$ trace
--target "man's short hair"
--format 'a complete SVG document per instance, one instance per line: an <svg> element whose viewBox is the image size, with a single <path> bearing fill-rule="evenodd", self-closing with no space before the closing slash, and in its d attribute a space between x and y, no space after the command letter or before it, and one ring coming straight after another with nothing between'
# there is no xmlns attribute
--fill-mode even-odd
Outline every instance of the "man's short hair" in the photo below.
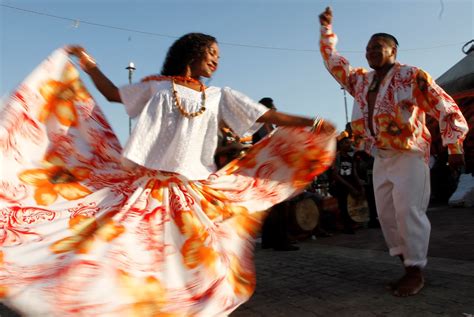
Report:
<svg viewBox="0 0 474 317"><path fill-rule="evenodd" d="M393 35L386 33L376 33L371 36L371 39L377 37L381 37L389 40L394 43L396 47L400 46L397 40Z"/></svg>
<svg viewBox="0 0 474 317"><path fill-rule="evenodd" d="M272 109L276 109L276 108L273 102L273 99L269 97L265 97L263 98L258 102L260 103L267 107L267 108Z"/></svg>

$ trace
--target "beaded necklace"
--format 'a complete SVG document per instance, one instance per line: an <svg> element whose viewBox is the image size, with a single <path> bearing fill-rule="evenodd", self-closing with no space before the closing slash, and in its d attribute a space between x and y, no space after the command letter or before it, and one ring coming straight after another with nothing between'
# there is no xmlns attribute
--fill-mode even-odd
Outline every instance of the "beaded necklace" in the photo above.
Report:
<svg viewBox="0 0 474 317"><path fill-rule="evenodd" d="M181 114L182 115L187 118L193 118L203 114L206 109L205 104L206 100L205 87L200 81L190 77L180 76L161 76L153 75L144 78L142 81L143 82L156 80L155 81L167 80L171 80L173 98L174 100L174 104ZM175 81L187 82L191 83L200 84L201 100L201 106L199 110L195 112L188 112L182 107L181 102L178 96L178 93L175 86Z"/></svg>
<svg viewBox="0 0 474 317"><path fill-rule="evenodd" d="M175 105L183 116L189 118L193 118L198 116L202 114L206 109L205 107L206 97L204 85L201 84L200 88L201 92L201 105L200 109L196 112L192 112L190 113L185 110L182 106L175 86L175 81L173 78L171 81L172 87L172 91L175 103Z"/></svg>

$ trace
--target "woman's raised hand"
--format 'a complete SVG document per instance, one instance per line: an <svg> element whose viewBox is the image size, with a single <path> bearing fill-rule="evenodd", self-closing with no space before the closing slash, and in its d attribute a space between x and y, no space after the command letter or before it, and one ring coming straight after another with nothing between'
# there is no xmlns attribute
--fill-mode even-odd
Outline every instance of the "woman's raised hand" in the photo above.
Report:
<svg viewBox="0 0 474 317"><path fill-rule="evenodd" d="M65 50L69 55L77 57L79 61L79 65L83 71L85 71L90 77L94 83L96 87L100 92L108 101L115 102L122 102L120 95L119 90L110 79L105 76L99 69L95 61L86 51L82 46L76 45L69 45L64 47Z"/></svg>
<svg viewBox="0 0 474 317"><path fill-rule="evenodd" d="M91 69L97 67L97 63L95 61L86 51L82 46L76 45L69 45L65 47L65 51L69 54L78 58L81 69L88 73Z"/></svg>
<svg viewBox="0 0 474 317"><path fill-rule="evenodd" d="M312 126L311 131L317 134L321 133L328 134L334 134L336 130L335 126L332 123L325 120L319 117L316 117L313 122Z"/></svg>
<svg viewBox="0 0 474 317"><path fill-rule="evenodd" d="M85 49L81 46L77 45L68 45L64 47L65 51L69 54L78 57L79 59L84 52L85 54Z"/></svg>
<svg viewBox="0 0 474 317"><path fill-rule="evenodd" d="M334 125L330 122L325 120L325 121L322 122L320 129L320 131L327 134L331 134L336 132L336 129Z"/></svg>

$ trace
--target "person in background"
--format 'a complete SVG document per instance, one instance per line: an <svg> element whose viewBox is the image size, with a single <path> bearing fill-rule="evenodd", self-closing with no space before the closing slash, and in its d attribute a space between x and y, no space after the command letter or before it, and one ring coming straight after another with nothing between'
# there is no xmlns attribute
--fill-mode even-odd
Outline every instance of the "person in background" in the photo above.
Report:
<svg viewBox="0 0 474 317"><path fill-rule="evenodd" d="M222 168L227 164L234 159L239 157L245 153L247 149L251 148L251 142L252 136L245 136L241 138L237 135L229 128L223 125L219 130L218 135L218 145L216 149L214 158L217 168Z"/></svg>
<svg viewBox="0 0 474 317"><path fill-rule="evenodd" d="M364 190L369 210L369 220L368 224L367 224L369 228L380 228L380 224L378 219L373 186L373 168L374 158L371 154L364 150L355 150L354 155L354 161L356 168L357 174L363 185ZM359 143L363 141L360 135L354 136L352 132L351 122L347 122L346 125L345 131L348 132L349 136L353 141L353 145L355 149L360 148Z"/></svg>
<svg viewBox="0 0 474 317"><path fill-rule="evenodd" d="M468 128L466 121L453 99L440 87L434 81L429 74L417 67L402 64L397 61L398 41L393 35L385 33L376 33L371 36L366 47L366 58L372 71L352 67L348 60L339 54L336 49L337 38L332 29L333 14L331 8L327 7L319 16L320 28L320 51L325 65L330 73L346 91L354 97L351 125L354 137L365 140L361 144L364 150L374 154L373 184L377 209L382 230L391 255L400 257L405 269L404 275L397 281L390 284L390 288L395 296L407 296L417 294L424 286L423 268L426 266L431 224L426 214L430 195L430 176L428 164L431 136L424 120L427 114L438 120L443 143L448 146L450 167L457 169L464 165L463 144Z"/></svg>
<svg viewBox="0 0 474 317"><path fill-rule="evenodd" d="M337 200L343 226L342 232L346 234L354 234L355 232L353 228L355 222L349 214L348 207L348 198L350 194L355 198L361 197L364 193L364 191L356 170L353 157L350 153L352 150L352 141L347 131L342 131L337 138L338 142L338 149L333 167L331 193Z"/></svg>
<svg viewBox="0 0 474 317"><path fill-rule="evenodd" d="M367 224L369 228L380 228L380 224L378 219L376 206L373 185L373 169L374 157L365 151L355 151L354 156L354 163L356 167L357 174L363 185L369 211L369 220L368 224Z"/></svg>
<svg viewBox="0 0 474 317"><path fill-rule="evenodd" d="M260 129L255 133L252 136L252 143L254 144L256 143L266 136L276 128L275 124L269 123L264 123ZM260 99L259 103L263 105L269 109L275 111L277 110L276 106L275 106L272 98L268 97L263 97L265 98Z"/></svg>

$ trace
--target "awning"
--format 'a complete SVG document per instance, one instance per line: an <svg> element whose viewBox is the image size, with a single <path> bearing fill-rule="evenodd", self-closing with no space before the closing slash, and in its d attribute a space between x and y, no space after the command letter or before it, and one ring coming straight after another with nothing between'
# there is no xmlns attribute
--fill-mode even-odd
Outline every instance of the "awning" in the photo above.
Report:
<svg viewBox="0 0 474 317"><path fill-rule="evenodd" d="M466 56L437 79L436 80L437 84L439 85L449 94L455 99L459 99L469 97L474 97L474 44L468 51Z"/></svg>

